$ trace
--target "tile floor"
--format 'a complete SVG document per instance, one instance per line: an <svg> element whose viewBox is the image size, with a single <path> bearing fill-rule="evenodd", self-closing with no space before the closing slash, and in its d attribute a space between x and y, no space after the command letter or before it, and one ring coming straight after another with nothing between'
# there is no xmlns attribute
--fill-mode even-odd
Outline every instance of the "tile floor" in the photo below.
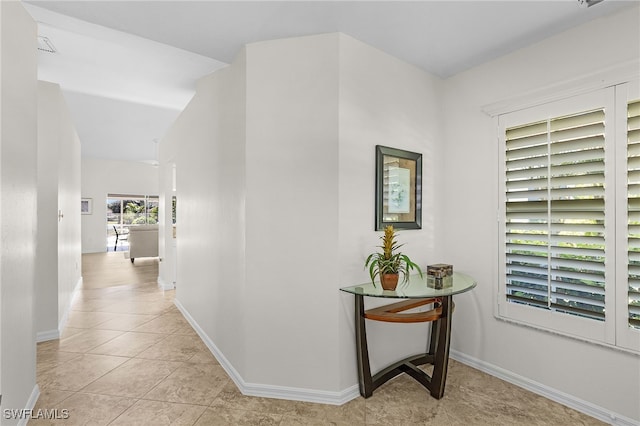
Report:
<svg viewBox="0 0 640 426"><path fill-rule="evenodd" d="M68 418L54 421L35 419L28 424L95 425L396 425L593 425L602 424L594 419L456 362L451 361L445 397L439 401L430 397L424 388L408 377L402 376L384 385L369 399L358 398L342 406L335 406L243 396L173 304L174 291L162 292L156 287L157 259L137 259L134 266L120 252L83 255L83 286L75 303L62 339L38 344L37 376L41 394L35 409L68 410Z"/></svg>

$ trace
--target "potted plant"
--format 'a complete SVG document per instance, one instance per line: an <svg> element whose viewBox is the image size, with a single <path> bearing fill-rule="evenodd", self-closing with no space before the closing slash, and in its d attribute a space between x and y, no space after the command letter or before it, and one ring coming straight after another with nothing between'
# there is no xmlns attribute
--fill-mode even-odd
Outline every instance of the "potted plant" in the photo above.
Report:
<svg viewBox="0 0 640 426"><path fill-rule="evenodd" d="M419 266L410 260L410 258L397 250L403 245L396 242L396 232L390 224L384 231L384 235L380 237L383 242L381 246L382 252L373 253L368 256L365 262L365 268L368 267L372 282L375 287L375 278L379 276L383 289L388 290L395 290L400 277L398 276L403 275L403 283L407 281L411 270L416 269L422 278L422 272Z"/></svg>

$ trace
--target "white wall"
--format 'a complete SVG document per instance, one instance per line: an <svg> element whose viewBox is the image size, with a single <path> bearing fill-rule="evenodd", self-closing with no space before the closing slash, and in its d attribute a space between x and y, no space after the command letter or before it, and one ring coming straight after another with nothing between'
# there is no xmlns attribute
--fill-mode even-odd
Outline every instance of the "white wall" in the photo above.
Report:
<svg viewBox="0 0 640 426"><path fill-rule="evenodd" d="M244 50L232 65L200 80L194 98L176 121L161 143L160 155L165 174L163 193L166 202L172 195L168 169L176 163L178 204L177 211L177 278L176 299L180 302L239 373L244 375L245 357L245 310L244 287L245 226L244 105ZM169 274L172 267L164 264L174 261L170 256L162 261L162 274ZM160 275L165 284L171 279L170 275ZM163 244L172 244L166 232Z"/></svg>
<svg viewBox="0 0 640 426"><path fill-rule="evenodd" d="M60 333L65 324L75 291L81 280L81 213L78 207L81 196L81 144L64 99L61 97L58 111L60 129L58 169L58 208L63 216L58 223L58 329Z"/></svg>
<svg viewBox="0 0 640 426"><path fill-rule="evenodd" d="M58 122L59 118L57 111L60 106L59 88L52 83L38 82L38 147L37 151L38 161L38 234L36 254L37 260L35 276L36 288L35 300L36 306L36 332L43 333L58 329L58 187L58 163L60 147ZM53 331L53 337L57 337Z"/></svg>
<svg viewBox="0 0 640 426"><path fill-rule="evenodd" d="M40 81L38 85L38 231L36 281L36 328L38 340L56 339L62 330L72 299L74 290L79 283L80 277L81 247L79 203L80 197L80 142L72 122L59 85Z"/></svg>
<svg viewBox="0 0 640 426"><path fill-rule="evenodd" d="M163 168L176 161L178 180L178 283L176 299L232 366L250 391L287 390L289 397L306 399L326 397L335 402L356 392L355 345L353 334L353 298L340 292L339 287L369 280L362 264L368 252L375 250L380 233L374 231L375 144L383 144L424 153L425 157L425 207L423 231L404 231L401 235L415 261L425 265L432 260L436 245L431 237L437 221L435 179L438 174L440 133L438 110L439 82L423 72L345 35L331 34L249 44L232 65L201 80L196 95L160 145ZM405 327L400 339L396 329L374 328L371 341L393 340L392 351L374 343L374 367L426 345L426 327Z"/></svg>
<svg viewBox="0 0 640 426"><path fill-rule="evenodd" d="M173 181L175 158L172 156L170 160L166 162L166 166L160 167L159 172L159 184L160 188L159 201L158 222L160 226L158 235L159 241L159 260L158 283L159 287L165 290L175 288L176 284L176 272L177 241L174 237L172 214L172 197L178 194L174 189Z"/></svg>
<svg viewBox="0 0 640 426"><path fill-rule="evenodd" d="M459 75L446 81L445 121L446 125L445 165L441 181L444 186L441 199L446 210L444 252L455 268L467 270L479 281L474 292L457 296L452 348L464 355L564 393L606 410L640 421L640 360L638 356L499 321L494 318L495 286L499 279L497 271L498 229L496 221L497 199L497 141L495 123L480 109L485 105L589 74L632 59L638 60L640 49L640 11L636 7L584 25Z"/></svg>
<svg viewBox="0 0 640 426"><path fill-rule="evenodd" d="M441 256L439 251L443 233L442 182L442 142L441 81L421 70L347 36L340 36L340 96L339 115L340 119L339 174L339 269L334 288L366 282L369 278L363 267L366 256L376 250L381 232L374 232L375 174L375 144L417 152L423 154L422 229L399 231L400 242L406 244L403 251L424 268L428 264L446 262L446 257ZM367 325L372 368L375 371L395 361L425 350L428 324L392 324L369 322ZM353 295L341 294L340 322L341 390L357 382L355 354L355 333L353 325ZM367 304L385 304L374 300L365 300Z"/></svg>
<svg viewBox="0 0 640 426"><path fill-rule="evenodd" d="M338 325L337 321L339 268L338 263L338 118L339 38L337 33L249 44L247 54L246 237L246 318L247 362L245 379L253 383L319 390L339 391L339 371L337 367Z"/></svg>
<svg viewBox="0 0 640 426"><path fill-rule="evenodd" d="M2 409L17 409L32 408L37 396L35 372L34 277L35 273L37 180L37 89L36 24L20 3L12 1L1 1L0 6L0 90L0 316L0 393L2 397ZM16 424L18 419L3 419L2 424Z"/></svg>
<svg viewBox="0 0 640 426"><path fill-rule="evenodd" d="M81 168L82 198L93 198L93 213L89 215L81 215L82 229L82 253L105 252L107 231L106 224L106 198L108 193L143 195L159 195L159 180L158 167L146 163L83 158Z"/></svg>

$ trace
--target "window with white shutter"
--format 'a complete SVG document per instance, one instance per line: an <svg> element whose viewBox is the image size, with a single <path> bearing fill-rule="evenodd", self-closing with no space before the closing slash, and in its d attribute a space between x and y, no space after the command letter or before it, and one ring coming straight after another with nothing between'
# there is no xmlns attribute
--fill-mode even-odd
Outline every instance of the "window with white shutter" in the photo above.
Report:
<svg viewBox="0 0 640 426"><path fill-rule="evenodd" d="M628 235L628 323L631 328L640 329L640 99L628 103L627 112L627 205L628 217L627 221Z"/></svg>
<svg viewBox="0 0 640 426"><path fill-rule="evenodd" d="M500 190L499 219L500 226L499 279L495 316L503 319L640 354L640 83L624 83L600 90L499 115L499 182Z"/></svg>
<svg viewBox="0 0 640 426"><path fill-rule="evenodd" d="M605 319L605 113L602 108L506 128L505 176L506 200L506 296L509 301L597 320Z"/></svg>

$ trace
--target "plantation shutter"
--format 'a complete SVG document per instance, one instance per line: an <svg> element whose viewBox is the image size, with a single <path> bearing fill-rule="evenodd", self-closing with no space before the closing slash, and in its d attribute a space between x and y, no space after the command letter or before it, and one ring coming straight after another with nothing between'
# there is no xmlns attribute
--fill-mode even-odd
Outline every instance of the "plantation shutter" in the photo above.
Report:
<svg viewBox="0 0 640 426"><path fill-rule="evenodd" d="M629 326L640 329L640 100L628 104L627 125L627 164L628 220L628 299Z"/></svg>
<svg viewBox="0 0 640 426"><path fill-rule="evenodd" d="M605 215L605 182L604 143L605 117L604 108L509 128L506 131L505 169L506 173L506 296L509 301L600 320L604 320L605 271L604 265L605 251L604 223Z"/></svg>

